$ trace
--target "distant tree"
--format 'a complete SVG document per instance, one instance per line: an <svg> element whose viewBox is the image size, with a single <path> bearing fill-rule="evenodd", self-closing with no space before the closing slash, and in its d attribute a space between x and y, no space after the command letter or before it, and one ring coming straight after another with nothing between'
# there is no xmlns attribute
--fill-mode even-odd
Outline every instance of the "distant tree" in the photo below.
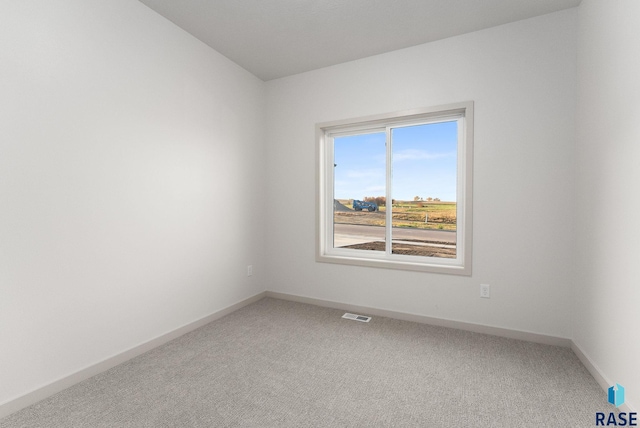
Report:
<svg viewBox="0 0 640 428"><path fill-rule="evenodd" d="M436 202L440 202L441 201L440 198L434 198L435 203Z"/></svg>
<svg viewBox="0 0 640 428"><path fill-rule="evenodd" d="M425 200L429 201L433 201L433 198L431 197L429 197Z"/></svg>
<svg viewBox="0 0 640 428"><path fill-rule="evenodd" d="M377 204L379 206L385 206L386 204L386 197L382 196L372 197L374 196L367 196L369 197L364 197L364 201L367 202L373 202Z"/></svg>
<svg viewBox="0 0 640 428"><path fill-rule="evenodd" d="M422 199L418 196L415 196L414 199L414 201L419 201Z"/></svg>

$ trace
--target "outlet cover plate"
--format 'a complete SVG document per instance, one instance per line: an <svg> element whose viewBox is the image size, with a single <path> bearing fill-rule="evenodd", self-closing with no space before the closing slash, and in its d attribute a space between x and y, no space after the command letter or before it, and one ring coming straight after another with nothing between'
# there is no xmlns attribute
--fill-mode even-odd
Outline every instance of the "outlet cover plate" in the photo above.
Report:
<svg viewBox="0 0 640 428"><path fill-rule="evenodd" d="M483 298L490 298L490 285L488 284L481 284L480 287L480 297Z"/></svg>

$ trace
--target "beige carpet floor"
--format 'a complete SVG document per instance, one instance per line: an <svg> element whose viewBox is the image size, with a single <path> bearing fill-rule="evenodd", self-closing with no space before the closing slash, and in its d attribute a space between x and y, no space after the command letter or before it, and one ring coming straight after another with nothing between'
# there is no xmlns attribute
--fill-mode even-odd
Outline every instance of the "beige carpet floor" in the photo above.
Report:
<svg viewBox="0 0 640 428"><path fill-rule="evenodd" d="M343 311L266 298L1 420L0 428L29 427L382 427L589 427L595 426L595 412L612 412L605 393L569 349L378 317L367 323L341 319Z"/></svg>

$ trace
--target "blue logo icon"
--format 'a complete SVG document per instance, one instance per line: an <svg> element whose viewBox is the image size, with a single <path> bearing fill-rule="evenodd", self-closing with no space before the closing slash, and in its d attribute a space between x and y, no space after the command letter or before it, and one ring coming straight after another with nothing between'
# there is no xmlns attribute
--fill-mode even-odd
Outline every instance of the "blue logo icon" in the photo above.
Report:
<svg viewBox="0 0 640 428"><path fill-rule="evenodd" d="M608 402L618 407L624 403L625 399L625 388L621 385L616 383L615 386L611 386L608 390Z"/></svg>

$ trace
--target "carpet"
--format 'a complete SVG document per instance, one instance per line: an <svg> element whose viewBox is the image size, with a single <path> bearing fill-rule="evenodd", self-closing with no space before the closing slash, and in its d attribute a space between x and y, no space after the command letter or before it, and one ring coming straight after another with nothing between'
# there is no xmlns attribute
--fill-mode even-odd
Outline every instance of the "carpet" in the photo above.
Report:
<svg viewBox="0 0 640 428"><path fill-rule="evenodd" d="M595 412L612 412L605 393L570 349L374 316L369 324L342 319L343 311L269 298L265 298L129 361L0 420L0 428L37 427L429 427L593 427Z"/></svg>

